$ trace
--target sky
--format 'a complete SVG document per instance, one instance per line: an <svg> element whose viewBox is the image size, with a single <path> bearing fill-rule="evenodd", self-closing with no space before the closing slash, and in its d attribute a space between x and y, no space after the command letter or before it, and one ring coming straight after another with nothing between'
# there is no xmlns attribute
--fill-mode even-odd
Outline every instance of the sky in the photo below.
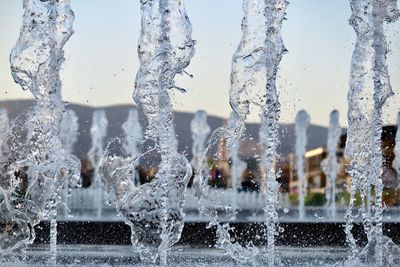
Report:
<svg viewBox="0 0 400 267"><path fill-rule="evenodd" d="M283 57L278 75L278 88L282 109L280 122L293 123L297 110L305 109L311 115L311 123L326 126L329 122L329 113L334 109L339 109L341 125L346 126L347 96L350 62L356 36L348 22L351 12L348 0L291 0L287 12L287 19L284 23L282 31L284 41L289 52ZM62 69L63 97L65 101L97 107L133 103L132 94L134 87L134 80L138 67L138 59L136 50L140 29L140 11L139 0L71 0L71 6L75 13L74 34L64 48L66 60ZM206 110L210 114L228 118L230 111L228 96L231 59L241 38L242 0L185 0L186 8L193 27L193 37L197 42L195 55L187 70L193 77L183 76L177 78L178 84L189 91L184 94L175 92L173 101L175 110L194 112L200 109ZM18 37L22 19L22 0L0 0L0 100L32 98L31 93L22 90L12 79L9 66L9 54ZM400 101L400 21L386 27L390 51L388 61L395 96L390 99L384 109L384 123L395 123ZM260 121L256 110L248 117L251 122Z"/></svg>

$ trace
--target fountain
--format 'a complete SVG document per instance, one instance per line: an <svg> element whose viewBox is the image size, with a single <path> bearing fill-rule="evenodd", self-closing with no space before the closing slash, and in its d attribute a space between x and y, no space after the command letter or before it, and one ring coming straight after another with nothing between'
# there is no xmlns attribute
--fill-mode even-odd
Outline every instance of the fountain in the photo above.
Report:
<svg viewBox="0 0 400 267"><path fill-rule="evenodd" d="M124 133L125 138L123 146L124 146L125 155L128 157L132 157L134 158L140 156L140 145L143 139L142 128L139 121L138 116L138 111L132 108L129 112L128 117L126 121L122 126ZM132 178L136 186L140 185L139 175L137 169L139 166L139 162L135 160L134 169L132 172L133 177Z"/></svg>
<svg viewBox="0 0 400 267"><path fill-rule="evenodd" d="M78 131L79 129L78 118L76 114L73 110L69 109L68 108L65 112L61 122L60 125L59 135L62 143L67 151L72 154L74 150L74 147L77 141Z"/></svg>
<svg viewBox="0 0 400 267"><path fill-rule="evenodd" d="M233 219L237 218L236 217L238 202L237 196L238 190L240 188L242 173L246 170L247 166L246 162L240 161L239 154L240 142L232 138L227 140L227 147L229 147L229 157L231 164L231 186L233 194L232 195L232 205ZM229 118L227 127L233 129L237 128L239 123L236 116L233 111Z"/></svg>
<svg viewBox="0 0 400 267"><path fill-rule="evenodd" d="M383 185L382 180L382 156L381 145L382 123L382 108L389 97L393 94L390 81L386 59L388 51L384 33L384 22L393 22L399 18L399 12L396 0L379 1L375 0L350 0L352 11L350 22L354 29L357 36L351 64L350 88L348 94L348 128L345 155L350 164L349 174L351 178L350 189L350 201L346 216L346 226L345 230L352 253L350 260L359 260L366 263L380 266L393 264L392 254L388 250L392 241L383 235L382 228L382 213L383 209L382 200ZM355 202L356 192L360 193L361 204L358 208L361 214L364 228L368 241L366 247L360 251L357 245L356 240L351 231L353 227L353 220L358 217L352 211L356 209Z"/></svg>
<svg viewBox="0 0 400 267"><path fill-rule="evenodd" d="M196 112L194 117L191 123L191 130L193 143L192 148L192 159L191 163L193 167L195 175L195 180L202 179L197 177L197 176L201 174L201 170L208 167L207 161L202 160L202 157L205 152L205 144L208 136L210 132L210 128L207 122L207 113L202 110Z"/></svg>
<svg viewBox="0 0 400 267"><path fill-rule="evenodd" d="M232 60L231 85L230 92L230 104L234 112L230 118L237 121L232 128L224 127L217 129L212 135L208 147L222 138L226 138L231 147L237 145L245 130L245 121L251 110L251 104L260 109L260 116L268 127L265 134L266 138L265 151L261 160L271 167L276 156L276 150L278 143L278 124L280 108L276 86L276 76L282 56L286 51L280 34L282 23L285 17L285 13L288 2L284 0L258 1L253 0L243 0L244 17L242 21L242 38ZM218 214L207 209L202 203L208 199L212 199L207 180L194 181L198 192L201 214L210 219L210 226L216 226L217 243L216 247L222 249L239 263L261 264L261 250L249 244L245 247L231 241L229 224L220 224ZM262 193L265 197L265 223L267 243L266 255L271 266L279 262L275 257L275 248L274 241L277 234L276 228L277 222L277 206L279 185L277 181L277 174L275 168L269 168L267 173L262 179Z"/></svg>
<svg viewBox="0 0 400 267"><path fill-rule="evenodd" d="M2 160L6 155L7 152L8 154L8 150L6 145L4 141L6 141L7 136L9 133L10 126L9 122L8 113L6 109L2 108L0 108L0 159Z"/></svg>
<svg viewBox="0 0 400 267"><path fill-rule="evenodd" d="M325 196L326 196L326 205L330 219L334 219L336 215L336 183L339 167L337 160L337 148L339 140L341 133L341 129L339 123L339 114L337 110L333 110L330 115L330 121L328 133L327 144L328 154L326 159L321 162L321 166L327 178L327 184Z"/></svg>
<svg viewBox="0 0 400 267"><path fill-rule="evenodd" d="M88 157L93 167L94 171L91 187L94 202L97 207L97 217L101 217L102 213L103 195L103 191L101 187L101 182L99 172L101 161L104 154L104 140L107 134L108 121L104 110L95 110L92 117L92 125L90 129L90 132L92 143L91 147L87 154Z"/></svg>
<svg viewBox="0 0 400 267"><path fill-rule="evenodd" d="M59 135L61 142L64 146L68 153L73 154L74 148L75 143L76 145L79 127L78 122L78 118L75 112L68 108L65 112L60 124ZM64 216L68 216L70 211L67 205L68 198L70 195L71 191L74 187L79 186L79 180L70 181L68 180L64 181L63 187L60 191L62 207L62 212Z"/></svg>
<svg viewBox="0 0 400 267"><path fill-rule="evenodd" d="M304 156L306 151L307 139L307 129L309 125L310 118L306 111L302 110L297 113L296 118L295 132L296 136L296 144L295 148L296 162L296 167L298 179L298 187L297 185L298 190L299 208L299 218L304 220L305 214L305 198L307 191L307 187L308 181L305 173L305 169Z"/></svg>
<svg viewBox="0 0 400 267"><path fill-rule="evenodd" d="M16 228L15 232L11 232L7 235L2 229L1 249L16 249L33 242L35 237L34 226L44 219L48 219L51 223L50 236L51 261L55 261L57 236L57 207L59 203L58 192L64 181L71 179L79 179L80 173L80 162L65 149L58 136L59 126L64 110L64 103L61 96L60 68L64 59L63 47L73 33L72 26L74 15L70 8L69 1L26 1L24 3L24 11L23 24L18 41L11 53L10 60L13 79L25 90L30 90L35 98L35 107L23 118L14 122L7 140L9 151L2 165L2 172L1 183L3 196L2 211L2 227Z"/></svg>
<svg viewBox="0 0 400 267"><path fill-rule="evenodd" d="M396 0L350 0L352 12L350 22L357 35L352 61L348 99L348 128L345 155L349 165L349 206L345 214L346 226L343 233L349 247L309 248L276 247L282 239L289 238L295 247L297 235L303 235L310 222L332 223L343 214L344 208L336 209L337 145L341 132L337 111L332 111L327 143L328 157L320 164L327 177L326 206L329 216L319 217L317 207L305 208L307 185L305 162L309 116L303 109L297 113L295 132L296 138L295 157L298 176L299 216L294 212L279 208L280 166L278 123L281 109L276 82L279 64L286 50L280 33L288 2L284 0L243 0L242 38L232 60L230 103L233 110L227 125L216 129L207 140L210 131L206 111L198 111L191 123L193 146L192 168L185 155L179 153L172 106L172 93L186 91L175 83L176 76L185 72L194 54L191 25L182 0L155 0L141 1L141 30L138 48L140 66L136 77L133 98L148 122L143 133L138 117L138 112L132 109L122 127L124 137L112 139L105 147L108 123L103 109L94 111L91 130L92 144L88 156L95 171L91 187L97 213L95 219L108 221L97 222L94 232L121 223L129 226L131 246L74 245L57 247L57 213L61 206L67 226L73 217L64 202L76 192L87 194L85 190L74 190L79 186L80 162L73 154L78 132L78 118L72 110L66 110L61 95L60 69L64 59L63 47L72 34L73 13L67 0L24 0L24 16L20 36L10 58L13 78L25 90L30 90L35 99L33 108L9 123L6 110L0 110L0 263L44 265L137 265L149 264L230 266L234 264L261 266L313 266L317 265L372 266L396 266L399 262L399 248L383 232L383 194L381 137L382 133L382 108L392 92L386 63L387 47L383 28L385 23L394 21L400 16ZM241 141L246 135L246 119L257 109L261 122L259 137L261 175L259 192L244 193L239 190L240 175L246 166L238 157ZM210 170L207 157L212 148L221 139L226 145L231 163L232 190L222 190L209 186ZM203 223L207 225L201 235L207 231L215 234L215 243L207 243L208 247L198 247L197 240L188 247L180 237L189 218L184 214L187 199L194 200L199 212L195 227ZM45 245L32 244L40 221L50 221L50 252ZM141 180L138 173L139 163L144 163L156 173L147 180ZM392 166L399 172L400 137L399 130L396 137L396 158ZM360 221L367 239L364 247L353 225ZM105 217L103 193L112 210L113 216ZM198 233L186 225L189 238ZM187 190L188 182L194 174L193 189ZM244 238L238 234L241 227L245 229ZM294 233L286 224L295 223ZM315 210L315 218L308 215L310 210ZM317 223L311 228L320 229Z"/></svg>
<svg viewBox="0 0 400 267"><path fill-rule="evenodd" d="M192 169L186 158L177 152L177 143L173 121L173 115L170 97L170 91L174 89L184 92L183 88L176 86L174 79L177 74L183 73L194 53L194 42L191 37L191 25L185 11L184 2L179 0L155 0L141 2L142 20L142 26L138 48L140 67L137 75L133 97L137 105L144 113L148 122L145 138L155 144L151 150L156 150L161 156L157 174L153 180L134 189L131 180L121 177L113 180L109 177L115 177L115 165L121 166L125 161L128 169L133 167L129 160L109 156L105 157L102 177L107 193L117 205L117 209L131 229L132 233L132 244L137 246L142 259L154 262L159 258L161 264L165 265L167 261L167 254L171 246L179 240L183 227L183 207L186 188L192 173ZM143 155L150 152L144 150Z"/></svg>

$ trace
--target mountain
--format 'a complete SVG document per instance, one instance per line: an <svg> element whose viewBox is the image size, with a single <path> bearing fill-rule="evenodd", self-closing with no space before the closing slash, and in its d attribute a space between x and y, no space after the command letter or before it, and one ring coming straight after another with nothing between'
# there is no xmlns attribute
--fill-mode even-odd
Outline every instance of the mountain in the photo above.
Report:
<svg viewBox="0 0 400 267"><path fill-rule="evenodd" d="M79 118L79 131L78 140L75 149L75 154L82 159L86 158L86 154L91 147L90 129L92 121L92 114L94 110L100 108L94 108L84 105L68 104L66 108L74 110ZM179 151L186 153L190 159L191 151L192 144L190 128L190 123L193 118L194 114L186 112L175 112L174 119L177 137L179 142ZM122 131L121 127L127 118L129 109L135 107L132 105L116 105L102 108L106 111L106 116L109 122L107 140L111 140L114 137L122 137ZM246 140L241 144L241 158L250 157L260 152L257 143L258 138L259 124L253 123L247 124ZM294 152L295 137L294 128L294 124L280 124L280 143L278 151L282 156ZM15 118L20 114L27 111L34 104L34 100L14 100L12 101L0 101L0 107L5 108L8 112L11 120ZM326 145L327 128L315 125L310 125L308 131L308 142L307 149L310 149ZM208 116L208 123L212 131L221 126L226 122L225 118L214 116ZM144 115L139 112L139 118L143 127L147 126ZM217 148L213 148L209 153L214 153Z"/></svg>

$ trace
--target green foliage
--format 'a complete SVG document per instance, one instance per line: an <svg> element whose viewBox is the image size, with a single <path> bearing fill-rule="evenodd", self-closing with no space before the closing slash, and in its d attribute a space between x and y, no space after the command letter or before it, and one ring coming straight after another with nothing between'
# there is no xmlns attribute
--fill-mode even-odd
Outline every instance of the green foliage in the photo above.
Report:
<svg viewBox="0 0 400 267"><path fill-rule="evenodd" d="M298 194L289 194L289 203L293 206L298 206L299 203Z"/></svg>
<svg viewBox="0 0 400 267"><path fill-rule="evenodd" d="M361 206L362 202L362 201L361 197L360 192L356 192L355 197L355 201L354 205L357 206ZM344 194L344 199L347 207L349 205L350 201L350 193L346 191Z"/></svg>
<svg viewBox="0 0 400 267"><path fill-rule="evenodd" d="M396 206L400 205L400 192L394 189L387 189L383 191L382 198L384 205L389 206ZM361 206L362 202L361 195L360 197L360 192L356 192L355 197L356 198L355 202L355 206ZM347 206L349 205L350 199L350 193L345 191L344 195L344 199ZM375 191L373 190L371 191L373 197L375 195Z"/></svg>
<svg viewBox="0 0 400 267"><path fill-rule="evenodd" d="M308 193L305 197L305 206L322 206L325 204L326 200L325 195L322 193ZM289 197L289 201L292 206L298 206L299 204L299 198L298 194L290 194Z"/></svg>
<svg viewBox="0 0 400 267"><path fill-rule="evenodd" d="M324 205L326 201L325 194L321 193L308 193L305 197L305 206L322 206Z"/></svg>
<svg viewBox="0 0 400 267"><path fill-rule="evenodd" d="M393 189L385 189L382 195L382 200L385 206L400 206L400 191ZM326 203L326 199L325 194L321 193L308 193L305 197L305 206L322 206ZM337 204L340 204L342 197L346 206L348 206L350 201L350 193L346 191L337 194L335 199ZM289 194L289 201L292 206L298 206L299 203L298 194ZM362 198L361 200L360 192L356 192L355 197L355 202L354 204L356 207L360 207L362 203ZM373 197L375 195L375 191L373 189L371 193Z"/></svg>

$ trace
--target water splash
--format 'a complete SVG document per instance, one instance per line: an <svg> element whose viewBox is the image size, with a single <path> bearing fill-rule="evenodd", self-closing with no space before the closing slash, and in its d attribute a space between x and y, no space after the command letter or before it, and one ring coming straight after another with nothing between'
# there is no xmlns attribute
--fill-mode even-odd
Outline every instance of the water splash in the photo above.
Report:
<svg viewBox="0 0 400 267"><path fill-rule="evenodd" d="M196 112L192 121L191 122L191 130L193 143L192 148L192 155L193 155L191 163L194 168L194 173L195 177L194 180L201 180L203 179L196 176L201 175L201 170L208 167L207 161L204 160L203 155L205 152L206 148L205 146L207 138L210 133L210 128L207 122L207 113L202 110Z"/></svg>
<svg viewBox="0 0 400 267"><path fill-rule="evenodd" d="M392 166L396 171L397 175L397 177L400 177L400 113L399 111L397 118L397 129L396 133L395 142L394 152L395 156Z"/></svg>
<svg viewBox="0 0 400 267"><path fill-rule="evenodd" d="M129 112L128 117L126 121L122 126L123 131L125 137L123 146L124 150L126 156L135 158L139 156L140 152L140 145L143 140L143 131L139 121L138 114L137 110L131 109ZM139 175L137 169L139 166L139 162L135 161L133 168L132 174L132 178L136 186L140 185Z"/></svg>
<svg viewBox="0 0 400 267"><path fill-rule="evenodd" d="M234 122L233 128L229 127L220 127L213 132L208 143L207 149L203 155L204 160L206 158L207 150L222 139L226 139L228 144L230 145L229 150L238 143L245 131L245 126L244 122L250 112L250 103L259 103L259 97L263 93L259 90L265 80L265 42L266 23L265 22L265 1L243 0L243 7L244 16L242 22L242 38L236 51L233 56L232 61L230 99L230 105L234 111L231 115L230 121ZM258 254L258 249L252 246L246 248L237 243L232 242L230 233L231 227L227 224L220 224L217 211L207 209L203 203L207 200L216 202L211 189L208 183L209 175L209 169L203 170L204 175L198 177L204 180L195 180L196 193L199 198L199 206L200 214L204 216L210 220L209 227L216 227L216 247L225 251L225 253L240 263L249 263L256 264L257 260L254 256ZM260 87L255 87L258 83Z"/></svg>
<svg viewBox="0 0 400 267"><path fill-rule="evenodd" d="M286 15L286 9L288 5L288 1L284 0L271 0L266 2L265 16L267 21L266 42L266 68L267 72L266 81L266 91L264 96L265 104L260 115L263 126L261 129L265 130L264 135L263 144L265 149L261 157L263 162L265 162L268 169L266 176L262 177L262 192L264 192L266 201L264 209L266 217L267 239L268 245L267 249L268 265L272 266L276 264L275 253L275 236L278 235L277 228L278 215L277 210L279 203L279 190L280 186L277 180L278 176L278 172L274 167L274 161L278 159L277 148L279 144L279 128L278 123L280 116L280 106L279 97L276 86L276 81L279 64L283 56L287 51L284 45L281 33L282 25Z"/></svg>
<svg viewBox="0 0 400 267"><path fill-rule="evenodd" d="M242 38L232 60L231 84L230 93L230 103L238 122L233 128L225 127L217 129L212 135L208 147L210 147L222 138L226 138L230 144L238 143L245 130L244 122L251 111L251 105L258 107L261 111L260 115L268 126L266 134L267 136L266 151L263 156L265 160L271 167L276 156L276 148L278 144L278 124L280 108L276 86L276 76L281 58L286 51L280 34L282 23L285 18L288 2L284 0L270 0L266 1L250 0L243 0L244 17L242 21ZM278 190L277 173L274 168L269 168L266 176L262 180L263 193L266 197L265 212L268 244L267 249L268 262L271 266L276 263L274 240L276 233ZM217 226L217 247L224 249L227 253L239 262L257 264L258 260L255 255L260 254L258 250L251 246L246 248L230 241L229 225L220 225L217 214L202 207L202 214L211 219L210 226ZM206 180L195 183L201 204L204 199L210 198L210 191Z"/></svg>
<svg viewBox="0 0 400 267"><path fill-rule="evenodd" d="M77 138L79 129L78 118L76 114L73 110L69 109L68 108L65 112L61 122L60 125L59 135L62 143L67 151L72 154L74 150L74 147L77 141Z"/></svg>
<svg viewBox="0 0 400 267"><path fill-rule="evenodd" d="M191 37L192 28L184 7L184 2L179 0L161 0L141 2L142 18L142 26L138 49L140 64L140 68L137 74L134 95L134 100L143 111L148 121L146 132L147 138L154 140L158 147L161 155L161 162L155 178L147 187L152 188L154 193L150 199L154 201L153 205L142 205L142 211L148 211L155 208L153 214L158 216L152 218L149 222L157 227L159 233L158 252L152 255L159 255L162 264L166 264L167 251L179 240L183 226L183 209L186 187L192 173L191 166L185 157L177 152L177 141L175 135L172 106L168 89L182 89L176 86L174 79L176 75L182 73L189 64L194 54L194 42ZM140 224L148 218L139 218L135 222ZM145 186L140 190L145 194ZM139 230L137 226L134 230L137 234ZM135 211L140 212L140 208Z"/></svg>
<svg viewBox="0 0 400 267"><path fill-rule="evenodd" d="M350 24L354 29L357 36L351 64L350 85L348 95L348 127L345 157L350 163L349 174L351 178L350 189L350 201L346 216L346 226L345 230L348 242L352 251L352 258L360 257L368 263L380 266L390 264L390 255L385 252L386 243L390 241L382 235L382 194L383 186L381 177L382 173L382 157L381 144L382 122L382 107L388 98L393 94L386 62L386 56L388 51L383 28L385 22L394 22L399 16L396 0L350 0L352 11ZM358 191L362 200L359 210L361 214L365 233L367 234L368 243L360 254L355 239L351 232L354 219L359 216L352 213L355 208L355 195Z"/></svg>
<svg viewBox="0 0 400 267"><path fill-rule="evenodd" d="M64 180L80 175L80 163L78 159L68 153L64 148L58 136L59 132L59 125L64 109L64 103L61 96L60 68L64 60L63 47L73 33L72 26L74 16L68 0L60 1L54 1L24 0L23 5L24 10L23 23L18 41L11 53L10 60L13 79L25 90L30 90L36 101L34 108L27 116L27 121L15 121L8 138L10 150L5 168L3 180L8 184L3 191L7 203L3 205L9 213L4 216L10 220L5 222L6 227L14 227L19 228L14 235L1 240L1 249L8 248L15 249L33 241L35 237L33 226L43 219L48 219L52 222L51 235L51 246L52 260L55 260L56 252L56 221L58 198L58 191ZM22 133L28 132L27 136Z"/></svg>
<svg viewBox="0 0 400 267"><path fill-rule="evenodd" d="M146 141L151 140L155 145L148 150L142 152L142 156L155 151L162 157L155 178L151 181L133 189L132 180L118 176L128 174L124 170L132 168L127 166L138 159L115 157L106 155L103 161L102 178L108 195L117 200L117 208L131 228L132 236L132 242L139 251L143 259L154 262L159 258L161 264L166 265L167 254L171 246L179 240L184 224L183 219L184 215L183 210L186 188L192 173L191 166L185 157L177 152L177 141L173 121L173 113L170 95L170 89L185 90L176 86L174 79L177 74L184 73L184 69L188 66L194 53L194 42L191 37L192 28L184 7L184 0L150 0L141 2L142 20L138 51L140 66L136 79L133 97L136 103L146 116L148 124L145 134ZM124 188L128 184L129 188Z"/></svg>
<svg viewBox="0 0 400 267"><path fill-rule="evenodd" d="M227 146L229 149L229 158L231 162L231 186L233 194L232 195L232 205L233 219L236 218L237 206L238 206L237 201L237 194L238 190L241 185L241 181L242 173L246 170L247 166L246 162L240 160L239 156L240 142L235 139L231 138L227 140ZM239 123L236 113L232 112L229 118L227 127L231 129L237 128Z"/></svg>
<svg viewBox="0 0 400 267"><path fill-rule="evenodd" d="M242 38L236 51L232 59L231 82L231 87L229 92L230 96L230 103L232 108L237 114L241 123L245 120L250 113L250 104L256 105L262 108L266 103L266 94L265 89L267 77L266 58L267 60L266 40L266 36L268 24L266 14L267 1L243 0L243 8L244 16L242 22Z"/></svg>
<svg viewBox="0 0 400 267"><path fill-rule="evenodd" d="M91 162L94 172L92 181L91 186L91 190L93 191L95 204L97 205L97 216L100 218L102 214L103 200L103 191L101 187L101 181L99 173L102 158L104 155L104 139L106 138L107 134L108 121L104 110L94 110L92 118L92 125L90 129L90 133L92 142L91 147L87 154L88 157Z"/></svg>
<svg viewBox="0 0 400 267"><path fill-rule="evenodd" d="M60 124L59 132L59 136L64 147L68 153L73 154L74 149L74 145L75 145L77 141L78 131L79 129L78 118L75 112L71 109L67 109L64 114L62 120ZM67 205L70 194L72 189L80 185L80 179L75 179L74 180L72 176L71 179L65 179L62 190L60 190L61 201L62 205L62 212L64 216L69 216L70 210Z"/></svg>
<svg viewBox="0 0 400 267"><path fill-rule="evenodd" d="M295 132L296 138L295 154L296 160L296 167L298 179L298 185L299 207L299 218L304 220L305 214L305 196L307 192L307 178L305 172L304 156L306 151L307 139L307 129L310 122L310 118L306 111L302 110L297 113L296 118Z"/></svg>
<svg viewBox="0 0 400 267"><path fill-rule="evenodd" d="M7 109L1 108L0 109L0 161L3 161L4 158L8 152L8 147L6 141L8 134L9 134L10 126Z"/></svg>
<svg viewBox="0 0 400 267"><path fill-rule="evenodd" d="M339 113L336 109L330 113L330 122L328 131L327 144L328 156L321 163L321 167L326 176L327 180L327 184L325 193L326 201L327 199L326 205L328 212L330 218L335 218L336 212L336 183L339 167L337 156L337 149L339 140L341 133L341 128L339 124Z"/></svg>

